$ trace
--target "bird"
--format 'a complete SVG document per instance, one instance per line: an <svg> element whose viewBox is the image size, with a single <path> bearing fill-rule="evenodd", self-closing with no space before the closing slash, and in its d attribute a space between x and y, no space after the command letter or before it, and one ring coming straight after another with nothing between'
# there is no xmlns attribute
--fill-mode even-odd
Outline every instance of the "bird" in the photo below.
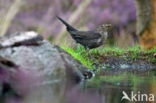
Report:
<svg viewBox="0 0 156 103"><path fill-rule="evenodd" d="M83 31L79 30L75 28L69 24L64 20L58 16L56 16L58 20L59 19L66 27L67 32L68 31L71 36L76 42L77 43L81 44L81 45L85 47L83 48L90 49L96 48L98 47L104 44L104 43L108 36L108 30L111 26L111 24L104 24L100 26L96 29L95 30Z"/></svg>

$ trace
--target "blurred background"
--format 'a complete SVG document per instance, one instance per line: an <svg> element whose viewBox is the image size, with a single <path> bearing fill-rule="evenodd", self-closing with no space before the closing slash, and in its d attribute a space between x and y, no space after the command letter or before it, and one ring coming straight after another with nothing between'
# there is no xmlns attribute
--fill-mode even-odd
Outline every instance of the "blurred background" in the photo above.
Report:
<svg viewBox="0 0 156 103"><path fill-rule="evenodd" d="M64 25L59 21L56 19L56 15L60 16L61 17L76 28L83 30L94 29L100 25L103 24L107 23L111 23L113 26L112 30L111 30L107 44L112 46L113 45L121 47L125 47L129 46L134 45L137 43L137 37L135 33L136 11L135 7L134 2L133 0L0 0L0 31L1 35L5 35L14 33L15 32L32 30L36 31L42 35L47 39L58 45L74 45L74 42L68 34L65 29Z"/></svg>
<svg viewBox="0 0 156 103"><path fill-rule="evenodd" d="M110 32L108 41L106 43L107 46L116 46L124 48L135 45L138 43L136 32L136 9L134 0L0 0L0 35L8 35L12 34L16 32L24 31L28 31L32 30L37 32L43 36L46 39L50 41L55 44L62 46L76 46L75 42L67 32L64 25L58 20L57 20L56 16L59 16L65 20L70 24L76 28L80 30L89 30L97 28L100 25L107 23L112 24L112 28ZM66 88L66 85L62 85L60 86L56 85L58 88L52 87L54 88L44 87L43 91L42 93L42 88L38 91L30 91L34 93L29 95L26 99L32 101L36 100L43 103L50 103L55 100L53 99L59 100L63 102L64 98L62 95L66 92L65 96L68 103L87 103L81 101L89 101L88 103L103 103L100 101L106 101L106 103L120 103L122 97L121 93L123 89L129 94L132 90L137 91L142 91L139 93L145 93L149 94L149 92L153 92L154 95L156 90L155 91L156 84L154 75L148 78L139 77L141 78L136 79L136 76L132 77L126 74L122 77L118 76L112 76L105 78L97 78L97 84L91 84L97 86L97 90L92 89L93 87L86 91L82 91L76 88ZM23 74L21 74L25 72L18 72L22 78L17 78L22 80ZM104 79L104 82L98 84L101 79ZM150 55L151 60L155 60L151 54ZM112 77L115 82L113 83L110 82ZM26 83L29 82L29 78L30 80L29 74ZM142 54L141 53L141 57L146 57L146 55ZM121 83L117 80L121 78ZM51 96L51 91L55 94ZM27 75L28 74L24 75L24 80ZM37 97L33 97L36 93ZM135 58L136 53L132 58ZM140 66L136 65L137 69ZM64 91L64 88L69 90ZM47 97L50 100L47 102ZM127 65L123 64L126 68ZM109 82L105 81L106 78ZM144 65L147 67L150 65ZM60 94L60 97L56 96ZM13 102L16 103L21 103L19 102ZM119 60L118 58L114 60ZM19 83L17 82L15 86ZM12 101L8 103L13 103ZM141 62L144 64L144 61ZM153 34L155 35L155 31ZM137 61L136 59L133 61ZM109 70L109 64L108 67Z"/></svg>

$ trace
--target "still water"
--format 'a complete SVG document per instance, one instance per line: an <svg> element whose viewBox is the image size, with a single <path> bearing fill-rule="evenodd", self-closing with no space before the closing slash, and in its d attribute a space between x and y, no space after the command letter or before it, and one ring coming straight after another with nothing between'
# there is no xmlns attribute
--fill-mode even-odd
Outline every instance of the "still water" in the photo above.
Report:
<svg viewBox="0 0 156 103"><path fill-rule="evenodd" d="M124 74L117 75L113 76L111 76L97 75L93 78L89 80L81 82L82 83L75 84L68 81L58 81L60 80L52 81L48 81L39 85L33 86L25 91L24 95L20 96L14 94L14 92L10 92L4 96L1 96L1 100L0 103L156 103L156 79L154 75L155 74L144 75Z"/></svg>

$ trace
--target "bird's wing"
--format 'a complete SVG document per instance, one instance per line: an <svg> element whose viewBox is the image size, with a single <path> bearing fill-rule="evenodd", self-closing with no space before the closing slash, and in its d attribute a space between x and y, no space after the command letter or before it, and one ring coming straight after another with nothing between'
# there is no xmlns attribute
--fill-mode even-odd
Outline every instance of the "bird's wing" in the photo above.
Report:
<svg viewBox="0 0 156 103"><path fill-rule="evenodd" d="M101 37L101 34L98 33L94 31L72 31L74 32L70 32L74 38L85 39L97 39Z"/></svg>

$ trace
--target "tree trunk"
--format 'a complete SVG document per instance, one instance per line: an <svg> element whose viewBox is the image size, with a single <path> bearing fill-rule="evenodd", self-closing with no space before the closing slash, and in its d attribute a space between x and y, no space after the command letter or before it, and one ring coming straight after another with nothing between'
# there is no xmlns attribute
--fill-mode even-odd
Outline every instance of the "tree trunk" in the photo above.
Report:
<svg viewBox="0 0 156 103"><path fill-rule="evenodd" d="M156 47L156 0L136 0L137 14L137 34L139 35L139 39L141 47L145 49L151 49L155 47Z"/></svg>

